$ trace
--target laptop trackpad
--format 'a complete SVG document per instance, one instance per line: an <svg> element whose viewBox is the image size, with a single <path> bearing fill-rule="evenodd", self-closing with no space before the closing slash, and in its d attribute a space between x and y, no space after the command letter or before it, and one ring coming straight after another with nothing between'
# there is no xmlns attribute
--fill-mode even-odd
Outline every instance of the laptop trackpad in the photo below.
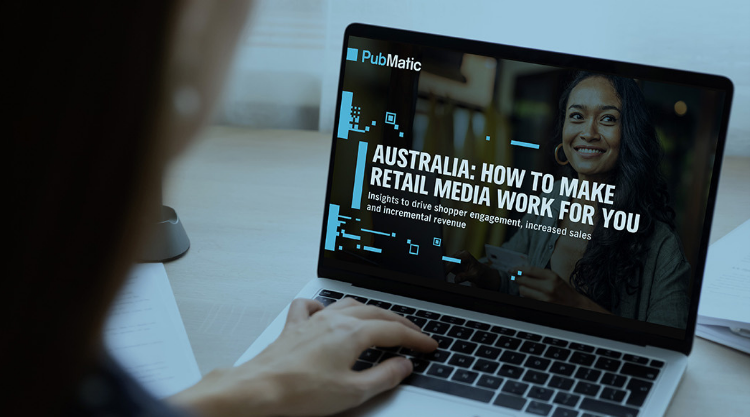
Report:
<svg viewBox="0 0 750 417"><path fill-rule="evenodd" d="M403 416L412 417L417 416L444 417L479 417L514 416L513 411L490 405L482 406L475 406L473 401L450 397L450 396L409 386L401 386L396 389L380 395L372 399L361 406L338 415L340 417L366 416L371 417L396 417Z"/></svg>

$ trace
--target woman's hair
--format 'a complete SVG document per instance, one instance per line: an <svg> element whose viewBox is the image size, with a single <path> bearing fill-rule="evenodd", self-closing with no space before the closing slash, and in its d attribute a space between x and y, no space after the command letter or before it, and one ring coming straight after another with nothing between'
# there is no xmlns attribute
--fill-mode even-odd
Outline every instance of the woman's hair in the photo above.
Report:
<svg viewBox="0 0 750 417"><path fill-rule="evenodd" d="M576 289L610 311L617 306L622 293L634 294L642 284L643 264L648 248L649 237L653 232L656 221L661 221L673 229L675 213L668 203L669 199L666 182L659 168L663 151L647 108L643 94L634 80L610 75L585 72L579 72L565 90L560 98L557 130L559 143L565 118L568 99L573 89L582 81L591 77L603 77L611 83L621 101L621 135L619 157L609 179L611 184L616 185L613 204L609 209L641 215L638 232L633 233L603 227L601 208L591 237L583 256L576 264L570 280ZM568 164L569 175L576 175Z"/></svg>
<svg viewBox="0 0 750 417"><path fill-rule="evenodd" d="M168 1L27 4L18 1L6 18L14 38L8 41L11 52L5 66L13 75L6 78L12 86L5 102L12 107L9 119L10 153L5 162L10 166L9 193L3 200L12 209L4 237L10 248L3 275L3 327L0 351L4 360L4 377L10 384L2 393L3 408L11 415L56 415L67 408L80 379L99 360L101 331L107 311L126 275L142 230L142 213L154 180L160 180L165 144L153 136L164 56L174 5Z"/></svg>

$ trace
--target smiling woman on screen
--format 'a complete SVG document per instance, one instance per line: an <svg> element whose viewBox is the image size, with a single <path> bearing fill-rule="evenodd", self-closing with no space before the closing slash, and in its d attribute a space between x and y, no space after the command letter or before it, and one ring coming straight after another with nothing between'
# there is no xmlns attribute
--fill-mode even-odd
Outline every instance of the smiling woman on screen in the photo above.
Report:
<svg viewBox="0 0 750 417"><path fill-rule="evenodd" d="M660 171L662 150L640 89L633 79L583 72L578 74L561 96L558 115L558 140L555 150L555 161L567 169L566 177L590 182L615 185L614 204L606 208L641 215L636 233L604 226L601 204L572 197L570 203L595 205L597 211L592 225L574 222L567 215L558 221L559 207L552 218L528 214L522 222L579 231L591 239L522 229L501 247L528 255L529 265L513 269L522 272L515 280L517 287L508 283L506 271L499 271L478 261L465 251L456 255L466 261L461 267L453 267L457 282L469 281L479 287L519 294L524 297L681 328L686 327L688 303L687 291L690 271L675 230L673 209L669 206L666 184ZM560 185L558 181L553 194L557 195Z"/></svg>
<svg viewBox="0 0 750 417"><path fill-rule="evenodd" d="M168 161L178 154L206 122L249 9L245 1L150 1L34 4L17 1L5 15L9 34L11 85L5 101L13 105L10 116L9 195L4 199L11 209L5 240L11 247L4 277L4 324L0 349L5 365L2 372L8 386L1 391L3 415L46 416L140 416L205 415L210 416L325 415L348 409L397 384L412 371L411 362L398 356L360 373L350 370L360 353L370 346L407 346L426 352L438 345L404 317L348 299L326 308L314 300L295 300L290 307L287 323L279 339L253 360L239 367L212 371L196 385L162 403L149 395L103 350L102 331L107 312L147 236L149 202L158 201L158 186Z"/></svg>

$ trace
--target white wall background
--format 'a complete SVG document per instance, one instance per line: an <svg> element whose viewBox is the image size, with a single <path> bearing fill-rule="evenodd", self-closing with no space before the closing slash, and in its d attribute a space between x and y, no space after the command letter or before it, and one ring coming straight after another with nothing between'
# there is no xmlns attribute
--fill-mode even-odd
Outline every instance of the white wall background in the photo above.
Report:
<svg viewBox="0 0 750 417"><path fill-rule="evenodd" d="M750 0L699 1L685 0L635 0L614 2L586 0L571 2L550 0L259 0L238 50L235 66L229 78L225 95L217 114L217 122L262 127L303 128L332 131L339 65L344 29L352 22L366 23L568 53L723 75L731 79L736 87L727 140L726 154L750 156L750 6Z"/></svg>

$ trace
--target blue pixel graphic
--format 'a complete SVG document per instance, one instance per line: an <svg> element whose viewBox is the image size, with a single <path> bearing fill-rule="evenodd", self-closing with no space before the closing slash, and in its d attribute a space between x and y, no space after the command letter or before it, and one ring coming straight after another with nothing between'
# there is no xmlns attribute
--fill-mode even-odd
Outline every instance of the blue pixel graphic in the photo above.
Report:
<svg viewBox="0 0 750 417"><path fill-rule="evenodd" d="M355 170L355 174L352 197L352 203L351 207L354 209L360 209L365 170L367 149L368 149L368 143L360 140L358 148L357 161Z"/></svg>
<svg viewBox="0 0 750 417"><path fill-rule="evenodd" d="M511 145L529 148L535 149L539 149L540 146L537 144L526 142L521 141L511 140Z"/></svg>
<svg viewBox="0 0 750 417"><path fill-rule="evenodd" d="M522 271L519 270L517 275L520 277L521 275L522 277ZM515 280L516 276L511 276L511 280Z"/></svg>
<svg viewBox="0 0 750 417"><path fill-rule="evenodd" d="M461 261L460 259L446 256L442 256L442 260L445 261L446 261L459 264L461 263Z"/></svg>
<svg viewBox="0 0 750 417"><path fill-rule="evenodd" d="M351 61L357 61L358 59L358 49L354 48L347 48L346 60Z"/></svg>
<svg viewBox="0 0 750 417"><path fill-rule="evenodd" d="M337 137L341 139L348 139L349 131L354 131L362 133L366 131L363 129L359 129L361 111L361 107L353 106L353 93L348 91L342 91L341 104L339 111L339 121L337 129Z"/></svg>
<svg viewBox="0 0 750 417"><path fill-rule="evenodd" d="M441 246L442 240L441 242L441 238L439 238L435 237L434 239L433 237L433 245L438 247Z"/></svg>

